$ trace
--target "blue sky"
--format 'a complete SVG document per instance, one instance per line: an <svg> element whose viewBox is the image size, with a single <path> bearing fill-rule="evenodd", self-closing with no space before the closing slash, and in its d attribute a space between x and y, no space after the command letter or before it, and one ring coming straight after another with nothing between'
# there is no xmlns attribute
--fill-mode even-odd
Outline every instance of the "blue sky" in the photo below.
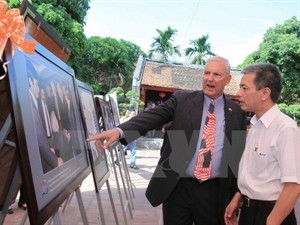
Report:
<svg viewBox="0 0 300 225"><path fill-rule="evenodd" d="M91 0L90 7L86 20L85 33L88 37L96 35L102 37L112 37L118 39L124 39L132 42L140 46L144 52L148 52L150 46L154 39L158 34L156 29L164 30L169 26L178 30L174 40L174 45L180 45L182 50L189 46L190 41L209 33L209 40L213 52L224 57L228 58L232 66L236 66L242 62L246 56L257 49L267 29L281 23L295 15L300 20L300 0L190 0ZM178 61L185 62L183 56L180 60L176 59Z"/></svg>

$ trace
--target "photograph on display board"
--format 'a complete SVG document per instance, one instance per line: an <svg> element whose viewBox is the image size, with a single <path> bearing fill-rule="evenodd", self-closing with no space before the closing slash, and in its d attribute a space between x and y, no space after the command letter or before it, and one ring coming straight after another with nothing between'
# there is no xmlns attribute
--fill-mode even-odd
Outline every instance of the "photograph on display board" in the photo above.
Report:
<svg viewBox="0 0 300 225"><path fill-rule="evenodd" d="M98 114L99 120L100 128L107 130L114 128L114 120L110 106L108 101L105 100L99 97L95 97L95 101L97 110L96 110L99 115Z"/></svg>
<svg viewBox="0 0 300 225"><path fill-rule="evenodd" d="M37 44L34 55L30 55L16 49L12 49L10 45L7 45L5 54L6 60L10 62L7 66L13 107L18 144L21 162L21 171L29 198L28 211L31 224L42 224L54 213L67 198L91 172L91 168L89 164L87 149L77 94L77 87L73 70L63 62L41 45ZM27 35L27 39L32 39L31 35Z"/></svg>
<svg viewBox="0 0 300 225"><path fill-rule="evenodd" d="M114 125L116 128L119 124L120 126L120 120L119 111L117 103L117 99L112 97L113 96L109 95L109 103L111 107L112 112L114 121Z"/></svg>
<svg viewBox="0 0 300 225"><path fill-rule="evenodd" d="M96 113L94 100L93 89L88 85L78 80L76 80L78 87L78 91L82 115L87 138L96 134L100 132L100 129ZM94 181L95 183L96 191L99 191L101 187L108 178L110 174L109 173L108 163L106 156L105 151L100 152L96 150L95 141L90 141L92 142L88 142L88 147L90 159L91 162Z"/></svg>

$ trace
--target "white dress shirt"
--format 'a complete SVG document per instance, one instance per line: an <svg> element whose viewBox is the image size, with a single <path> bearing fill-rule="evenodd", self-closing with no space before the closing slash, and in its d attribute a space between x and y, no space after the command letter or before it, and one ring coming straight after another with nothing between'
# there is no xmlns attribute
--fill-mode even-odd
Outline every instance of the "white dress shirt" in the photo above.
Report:
<svg viewBox="0 0 300 225"><path fill-rule="evenodd" d="M238 184L241 193L252 199L265 200L277 200L285 182L291 182L300 183L300 133L296 123L289 117L281 112L277 104L270 109L259 119L255 116L251 119L251 124L252 126L248 134L246 142L245 150L239 165Z"/></svg>

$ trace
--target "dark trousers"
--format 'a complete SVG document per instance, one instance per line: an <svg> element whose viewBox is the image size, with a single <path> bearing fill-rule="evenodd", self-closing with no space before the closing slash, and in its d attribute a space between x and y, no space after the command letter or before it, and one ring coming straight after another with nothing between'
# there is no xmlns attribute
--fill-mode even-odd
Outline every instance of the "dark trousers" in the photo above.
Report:
<svg viewBox="0 0 300 225"><path fill-rule="evenodd" d="M192 225L193 223L196 225L220 225L219 220L222 218L218 218L218 208L219 204L218 199L218 179L215 179L200 183L195 179L191 178L183 178L179 181L177 186L168 198L163 204L163 217L164 225Z"/></svg>
<svg viewBox="0 0 300 225"><path fill-rule="evenodd" d="M241 210L241 212L239 220L239 225L266 225L266 221L268 216L272 210L274 208L272 207L247 207L243 206ZM297 225L297 223L294 211L294 209L286 218L281 224L282 225Z"/></svg>

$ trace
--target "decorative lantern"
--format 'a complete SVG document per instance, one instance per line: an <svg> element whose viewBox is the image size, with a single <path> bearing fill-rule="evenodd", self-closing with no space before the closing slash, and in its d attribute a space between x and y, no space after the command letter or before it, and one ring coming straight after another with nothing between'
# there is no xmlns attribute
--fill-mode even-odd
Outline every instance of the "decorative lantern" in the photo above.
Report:
<svg viewBox="0 0 300 225"><path fill-rule="evenodd" d="M159 92L159 96L162 100L166 95L166 93L164 92Z"/></svg>

